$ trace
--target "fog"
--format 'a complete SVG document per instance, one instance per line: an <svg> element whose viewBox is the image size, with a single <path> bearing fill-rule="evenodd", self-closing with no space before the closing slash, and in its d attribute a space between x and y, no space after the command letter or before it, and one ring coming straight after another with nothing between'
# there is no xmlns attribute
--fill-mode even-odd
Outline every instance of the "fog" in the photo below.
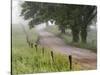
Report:
<svg viewBox="0 0 100 75"><path fill-rule="evenodd" d="M24 20L22 16L20 16L21 12L21 8L22 10L21 5L24 1L20 0L12 0L12 24L15 25L20 25L21 24L29 26L28 25L29 20ZM46 27L46 25L47 24L43 23L34 27L37 29L42 29ZM93 21L89 28L91 29L95 29L96 31L96 23L94 22ZM55 23L51 24L49 20L49 25L55 25Z"/></svg>
<svg viewBox="0 0 100 75"><path fill-rule="evenodd" d="M23 2L24 1L16 0L12 0L12 24L15 25L20 24L27 25L28 23L28 21L26 21L23 19L24 18L20 16L21 10L21 6L20 6Z"/></svg>

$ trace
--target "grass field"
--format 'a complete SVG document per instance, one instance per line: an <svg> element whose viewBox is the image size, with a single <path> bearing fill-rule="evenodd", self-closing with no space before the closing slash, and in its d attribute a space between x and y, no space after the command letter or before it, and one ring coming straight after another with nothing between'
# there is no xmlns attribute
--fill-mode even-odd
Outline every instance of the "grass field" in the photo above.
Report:
<svg viewBox="0 0 100 75"><path fill-rule="evenodd" d="M87 44L84 44L80 42L78 43L77 44L72 42L72 39L71 30L69 29L66 30L66 34L61 34L57 26L50 26L46 27L46 30L53 33L57 36L61 38L65 41L65 43L70 45L82 48L90 49L94 52L97 52L97 36L96 31L92 31L92 30L88 32L87 40Z"/></svg>
<svg viewBox="0 0 100 75"><path fill-rule="evenodd" d="M27 74L32 73L47 72L55 72L68 71L70 70L69 67L68 56L60 54L61 53L55 53L54 51L54 62L52 61L51 54L51 50L47 48L44 48L44 52L42 52L43 47L39 45L38 48L37 52L35 46L32 47L34 48L30 48L27 43L26 41L26 37L25 33L24 33L22 28L21 25L13 25L12 28L12 75L24 74L29 73ZM36 42L38 36L36 32L35 33L35 29L29 30L28 30L26 26L26 30L28 33L31 40L32 38L32 42L35 43L35 40ZM76 65L73 61L72 65L73 63L73 68L72 70L80 70L81 68L78 64Z"/></svg>

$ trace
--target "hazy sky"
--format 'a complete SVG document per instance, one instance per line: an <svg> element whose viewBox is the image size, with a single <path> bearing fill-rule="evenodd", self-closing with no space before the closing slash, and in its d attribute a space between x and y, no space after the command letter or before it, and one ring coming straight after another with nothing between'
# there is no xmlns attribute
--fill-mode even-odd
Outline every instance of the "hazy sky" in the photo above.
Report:
<svg viewBox="0 0 100 75"><path fill-rule="evenodd" d="M21 12L21 9L20 4L24 3L20 0L12 0L12 23L14 24L18 24L22 23L23 24L27 24L27 20L26 22L21 16L19 16Z"/></svg>

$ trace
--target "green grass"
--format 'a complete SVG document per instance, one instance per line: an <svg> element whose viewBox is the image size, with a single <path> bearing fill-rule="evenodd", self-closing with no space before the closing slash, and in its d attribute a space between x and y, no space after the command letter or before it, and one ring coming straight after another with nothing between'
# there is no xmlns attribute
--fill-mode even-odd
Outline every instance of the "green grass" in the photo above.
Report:
<svg viewBox="0 0 100 75"><path fill-rule="evenodd" d="M34 73L45 72L54 72L69 71L69 67L68 56L64 55L63 55L59 53L54 52L54 63L52 60L50 52L51 52L51 49L47 48L44 49L44 54L43 56L42 50L42 46L38 46L38 50L37 52L34 46L32 47L34 48L30 48L27 43L26 40L26 36L22 29L20 25L13 25L12 28L12 72L13 74L11 75L26 74ZM32 38L32 40L35 44L35 40L36 41L38 36L36 32L35 33L35 29L29 30L28 30L26 26L26 30L28 33L31 40ZM81 69L80 65L78 65L74 64L74 61L73 63L73 70L79 70Z"/></svg>
<svg viewBox="0 0 100 75"><path fill-rule="evenodd" d="M46 28L46 30L53 33L57 36L61 38L65 41L65 43L70 45L73 46L79 47L82 48L89 49L94 52L97 52L97 36L96 31L89 31L88 34L87 39L87 43L85 44L80 42L78 43L73 43L72 40L71 30L70 29L66 30L66 34L61 34L57 26L50 26Z"/></svg>

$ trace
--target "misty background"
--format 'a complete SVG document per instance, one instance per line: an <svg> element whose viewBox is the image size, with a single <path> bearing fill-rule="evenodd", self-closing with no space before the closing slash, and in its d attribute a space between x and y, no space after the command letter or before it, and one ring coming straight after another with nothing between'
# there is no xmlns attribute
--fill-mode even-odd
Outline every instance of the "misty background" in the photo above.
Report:
<svg viewBox="0 0 100 75"><path fill-rule="evenodd" d="M21 9L21 4L25 1L19 0L12 0L12 24L15 25L20 25L21 24L29 26L28 25L29 20L24 20L22 16L20 16L22 8ZM97 30L97 26L96 22L97 18L96 20L97 17L97 16L94 18L95 20L94 19L89 27L89 31L91 28L93 30ZM46 26L45 23L43 23L37 26L35 27L38 29L44 28ZM54 25L54 23L52 24L49 22L49 26L50 25Z"/></svg>
<svg viewBox="0 0 100 75"><path fill-rule="evenodd" d="M21 10L21 5L23 2L24 1L16 0L12 0L12 24L16 25L19 24L27 25L28 24L28 20L26 21L24 20L22 16L20 16Z"/></svg>

